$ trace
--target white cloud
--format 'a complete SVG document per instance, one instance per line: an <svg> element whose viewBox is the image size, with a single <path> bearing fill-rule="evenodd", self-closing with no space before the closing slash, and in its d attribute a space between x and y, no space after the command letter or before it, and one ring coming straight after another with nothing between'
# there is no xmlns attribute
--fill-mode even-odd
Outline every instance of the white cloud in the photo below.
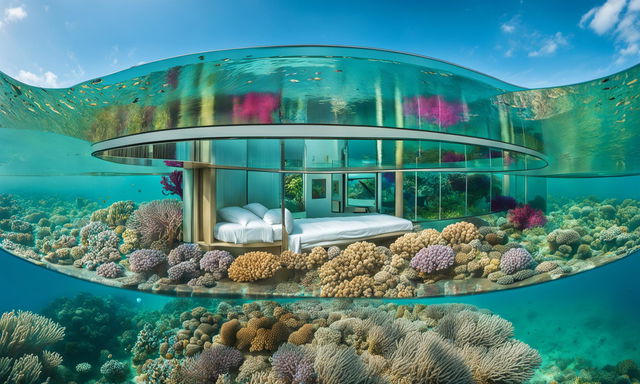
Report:
<svg viewBox="0 0 640 384"><path fill-rule="evenodd" d="M584 29L587 25L597 33L601 35L611 30L618 22L621 14L626 4L626 0L607 0L603 5L593 8L583 15L579 24Z"/></svg>
<svg viewBox="0 0 640 384"><path fill-rule="evenodd" d="M50 71L44 72L39 75L25 70L20 70L16 78L20 81L32 85L51 88L55 88L59 87L58 82L58 78L56 74Z"/></svg>
<svg viewBox="0 0 640 384"><path fill-rule="evenodd" d="M24 7L20 6L19 7L7 8L4 9L4 15L0 21L0 27L1 27L8 23L19 21L25 19L28 15Z"/></svg>
<svg viewBox="0 0 640 384"><path fill-rule="evenodd" d="M514 32L515 28L515 25L507 23L503 23L501 26L501 30L506 33L510 33Z"/></svg>
<svg viewBox="0 0 640 384"><path fill-rule="evenodd" d="M627 57L640 56L640 0L619 0L607 0L603 5L594 8L587 12L580 20L580 25L583 29L589 22L588 26L600 36L608 32L614 38L617 54L616 65L621 65L626 64Z"/></svg>
<svg viewBox="0 0 640 384"><path fill-rule="evenodd" d="M16 7L12 8L9 8L5 9L4 13L5 13L4 21L8 22L17 21L21 20L27 17L27 13L23 7Z"/></svg>
<svg viewBox="0 0 640 384"><path fill-rule="evenodd" d="M553 37L546 39L541 47L535 50L529 52L528 57L535 57L546 56L554 54L560 46L568 45L568 40L561 32L557 32Z"/></svg>

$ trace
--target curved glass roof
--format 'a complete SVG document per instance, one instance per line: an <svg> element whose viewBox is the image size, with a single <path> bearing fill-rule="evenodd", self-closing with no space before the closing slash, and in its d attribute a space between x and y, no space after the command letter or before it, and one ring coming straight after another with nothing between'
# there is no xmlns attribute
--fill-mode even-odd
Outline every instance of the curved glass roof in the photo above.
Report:
<svg viewBox="0 0 640 384"><path fill-rule="evenodd" d="M472 138L485 140L480 146L499 149L505 143L545 159L547 165L515 169L532 175L553 176L602 176L640 173L640 154L634 150L640 142L636 124L638 112L637 91L638 66L608 77L576 85L535 90L528 90L453 64L420 56L381 50L345 47L293 46L243 49L188 55L142 65L63 89L46 89L28 86L0 73L0 135L9 135L5 128L56 133L97 144L86 149L85 157L92 152L107 158L101 151L158 142L149 134L205 127L216 127L196 139L243 138L242 126L256 127L264 132L261 138L317 139L319 126L342 126L340 137L330 139L351 139L356 127L371 127L371 139L409 140L406 135L432 133L442 136L421 139L450 143L463 142L455 138ZM169 141L192 140L185 130L174 135ZM396 132L383 137L378 136L380 126ZM294 133L282 137L278 127L286 126ZM124 138L131 139L130 145L117 141Z"/></svg>

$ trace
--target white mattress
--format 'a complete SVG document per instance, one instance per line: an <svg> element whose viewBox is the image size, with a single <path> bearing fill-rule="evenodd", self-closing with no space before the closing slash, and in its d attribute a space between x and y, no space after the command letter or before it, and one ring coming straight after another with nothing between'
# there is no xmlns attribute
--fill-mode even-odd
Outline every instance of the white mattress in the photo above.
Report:
<svg viewBox="0 0 640 384"><path fill-rule="evenodd" d="M289 236L289 249L295 252L301 252L302 249L308 249L317 246L326 246L363 238L387 233L407 231L412 231L413 226L411 221L393 216L381 214L363 214L365 215L341 216L319 218L297 219L294 222L294 228L292 232Z"/></svg>
<svg viewBox="0 0 640 384"><path fill-rule="evenodd" d="M274 241L274 231L272 226L260 220L261 221L252 221L244 225L236 223L220 222L215 224L214 231L214 237L220 241L238 244L244 244L260 242L265 242L270 243Z"/></svg>

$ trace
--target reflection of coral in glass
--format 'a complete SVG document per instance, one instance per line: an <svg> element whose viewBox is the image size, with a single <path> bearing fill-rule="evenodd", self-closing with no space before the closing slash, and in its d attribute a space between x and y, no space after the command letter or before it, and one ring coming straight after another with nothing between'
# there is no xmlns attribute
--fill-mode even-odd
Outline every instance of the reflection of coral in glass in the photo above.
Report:
<svg viewBox="0 0 640 384"><path fill-rule="evenodd" d="M180 161L166 160L165 159L164 163L166 166L173 167L182 168L184 165L184 163Z"/></svg>
<svg viewBox="0 0 640 384"><path fill-rule="evenodd" d="M465 161L465 155L463 154L458 153L454 152L444 152L442 156L442 162L448 163L449 162L460 162Z"/></svg>
<svg viewBox="0 0 640 384"><path fill-rule="evenodd" d="M278 94L270 93L266 93L252 92L240 97L234 98L233 116L234 120L239 120L244 122L256 120L260 123L267 124L273 122L272 113L278 109L280 105L280 97Z"/></svg>
<svg viewBox="0 0 640 384"><path fill-rule="evenodd" d="M466 104L452 102L448 102L439 96L433 96L429 97L421 96L416 96L410 99L406 99L403 107L405 116L416 116L443 127L448 127L456 124L461 121L466 110Z"/></svg>

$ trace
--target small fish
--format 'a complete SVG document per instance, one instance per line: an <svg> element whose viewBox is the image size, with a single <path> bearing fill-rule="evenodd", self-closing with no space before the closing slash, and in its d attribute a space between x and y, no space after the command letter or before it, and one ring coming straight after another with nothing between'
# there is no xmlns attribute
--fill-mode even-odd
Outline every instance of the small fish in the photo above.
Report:
<svg viewBox="0 0 640 384"><path fill-rule="evenodd" d="M142 192L141 189L136 190L140 193Z"/></svg>
<svg viewBox="0 0 640 384"><path fill-rule="evenodd" d="M200 60L204 60L204 56L203 55L199 55L201 56L198 56L199 61Z"/></svg>
<svg viewBox="0 0 640 384"><path fill-rule="evenodd" d="M300 81L295 79L290 79L289 81L294 83L298 83Z"/></svg>
<svg viewBox="0 0 640 384"><path fill-rule="evenodd" d="M131 102L133 103L137 103L139 100L139 98L137 97Z"/></svg>
<svg viewBox="0 0 640 384"><path fill-rule="evenodd" d="M600 82L605 83L607 82L611 79L608 78L604 79Z"/></svg>
<svg viewBox="0 0 640 384"><path fill-rule="evenodd" d="M631 85L637 82L638 80L639 79L635 79L631 81L626 84L627 85Z"/></svg>
<svg viewBox="0 0 640 384"><path fill-rule="evenodd" d="M104 80L100 78L98 78L93 80L92 79L91 84L95 84L93 85L101 83Z"/></svg>
<svg viewBox="0 0 640 384"><path fill-rule="evenodd" d="M607 100L615 100L615 97L611 97Z"/></svg>

